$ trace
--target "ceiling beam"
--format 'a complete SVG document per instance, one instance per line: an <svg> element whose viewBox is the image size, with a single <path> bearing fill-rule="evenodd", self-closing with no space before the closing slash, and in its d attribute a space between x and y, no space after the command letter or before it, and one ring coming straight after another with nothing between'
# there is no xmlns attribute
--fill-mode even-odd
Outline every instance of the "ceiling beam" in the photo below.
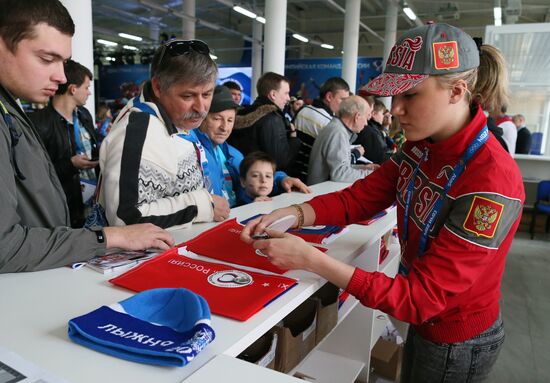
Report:
<svg viewBox="0 0 550 383"><path fill-rule="evenodd" d="M359 22L360 26L366 30L378 39L384 42L384 38L382 37L377 33L365 24L363 22ZM333 0L325 0L330 6L344 14L345 14L345 9L343 8Z"/></svg>
<svg viewBox="0 0 550 383"><path fill-rule="evenodd" d="M239 31L214 23L201 19L195 17L173 9L163 6L156 4L149 0L139 0L139 4L140 3L149 7L160 11L166 13L185 19L195 22L197 24L216 31L224 32L230 34L237 35L247 41L253 42L254 41L252 37Z"/></svg>

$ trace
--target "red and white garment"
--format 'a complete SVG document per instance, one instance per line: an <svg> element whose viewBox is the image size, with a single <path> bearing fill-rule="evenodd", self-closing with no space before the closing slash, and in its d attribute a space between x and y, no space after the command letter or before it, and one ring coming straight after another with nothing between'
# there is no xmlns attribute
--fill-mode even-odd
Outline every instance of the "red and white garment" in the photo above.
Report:
<svg viewBox="0 0 550 383"><path fill-rule="evenodd" d="M240 269L227 265L208 262L190 258L179 254L183 249L173 248L153 259L109 281L114 284L135 291L142 291L155 288L186 288L205 298L209 305L212 313L241 321L247 320L272 301L296 285L298 280L282 276L267 274Z"/></svg>
<svg viewBox="0 0 550 383"><path fill-rule="evenodd" d="M187 250L193 253L222 261L282 274L289 270L281 269L273 265L261 251L254 249L251 245L244 242L239 238L243 227L235 218L224 222L211 229L204 232L191 240L178 245L180 247L186 247ZM327 249L320 248L323 252Z"/></svg>

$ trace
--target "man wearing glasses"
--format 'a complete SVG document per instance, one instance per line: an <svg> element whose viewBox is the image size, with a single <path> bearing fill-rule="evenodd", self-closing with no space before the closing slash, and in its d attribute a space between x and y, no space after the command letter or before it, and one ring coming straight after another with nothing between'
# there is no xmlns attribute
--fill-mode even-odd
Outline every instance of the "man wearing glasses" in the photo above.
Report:
<svg viewBox="0 0 550 383"><path fill-rule="evenodd" d="M211 104L218 69L209 55L209 48L204 42L197 40L174 40L161 46L154 55L151 67L151 80L146 82L140 95L130 100L117 118L101 147L100 166L103 172L103 188L101 202L105 209L108 221L115 225L125 225L141 222L150 222L164 228L195 222L221 221L229 217L229 206L227 200L210 192L207 162L203 151L191 130L199 126L206 116Z"/></svg>

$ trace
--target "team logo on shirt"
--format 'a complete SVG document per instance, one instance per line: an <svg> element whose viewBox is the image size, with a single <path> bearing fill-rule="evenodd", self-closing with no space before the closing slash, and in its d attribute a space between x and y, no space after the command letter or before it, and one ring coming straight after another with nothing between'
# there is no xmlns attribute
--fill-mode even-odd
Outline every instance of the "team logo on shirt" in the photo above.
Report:
<svg viewBox="0 0 550 383"><path fill-rule="evenodd" d="M486 198L478 196L475 196L473 200L466 218L463 224L464 229L479 236L482 236L488 238L493 238L504 209L504 205Z"/></svg>
<svg viewBox="0 0 550 383"><path fill-rule="evenodd" d="M459 59L457 43L456 41L449 41L445 42L433 42L434 61L434 65L436 69L451 69L459 67Z"/></svg>
<svg viewBox="0 0 550 383"><path fill-rule="evenodd" d="M209 283L215 286L225 288L237 288L244 287L251 284L253 280L252 276L242 271L236 270L222 270L209 275L207 279Z"/></svg>

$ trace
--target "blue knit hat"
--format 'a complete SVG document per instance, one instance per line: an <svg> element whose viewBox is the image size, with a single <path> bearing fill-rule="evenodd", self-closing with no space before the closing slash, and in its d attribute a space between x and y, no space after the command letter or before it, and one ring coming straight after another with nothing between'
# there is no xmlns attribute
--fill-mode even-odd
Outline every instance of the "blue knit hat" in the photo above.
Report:
<svg viewBox="0 0 550 383"><path fill-rule="evenodd" d="M136 362L169 366L185 366L216 337L214 331L210 326L210 310L205 299L189 290L181 288L160 288L144 291L118 303L102 307L85 315L70 320L68 334L70 339L77 343L101 352Z"/></svg>

